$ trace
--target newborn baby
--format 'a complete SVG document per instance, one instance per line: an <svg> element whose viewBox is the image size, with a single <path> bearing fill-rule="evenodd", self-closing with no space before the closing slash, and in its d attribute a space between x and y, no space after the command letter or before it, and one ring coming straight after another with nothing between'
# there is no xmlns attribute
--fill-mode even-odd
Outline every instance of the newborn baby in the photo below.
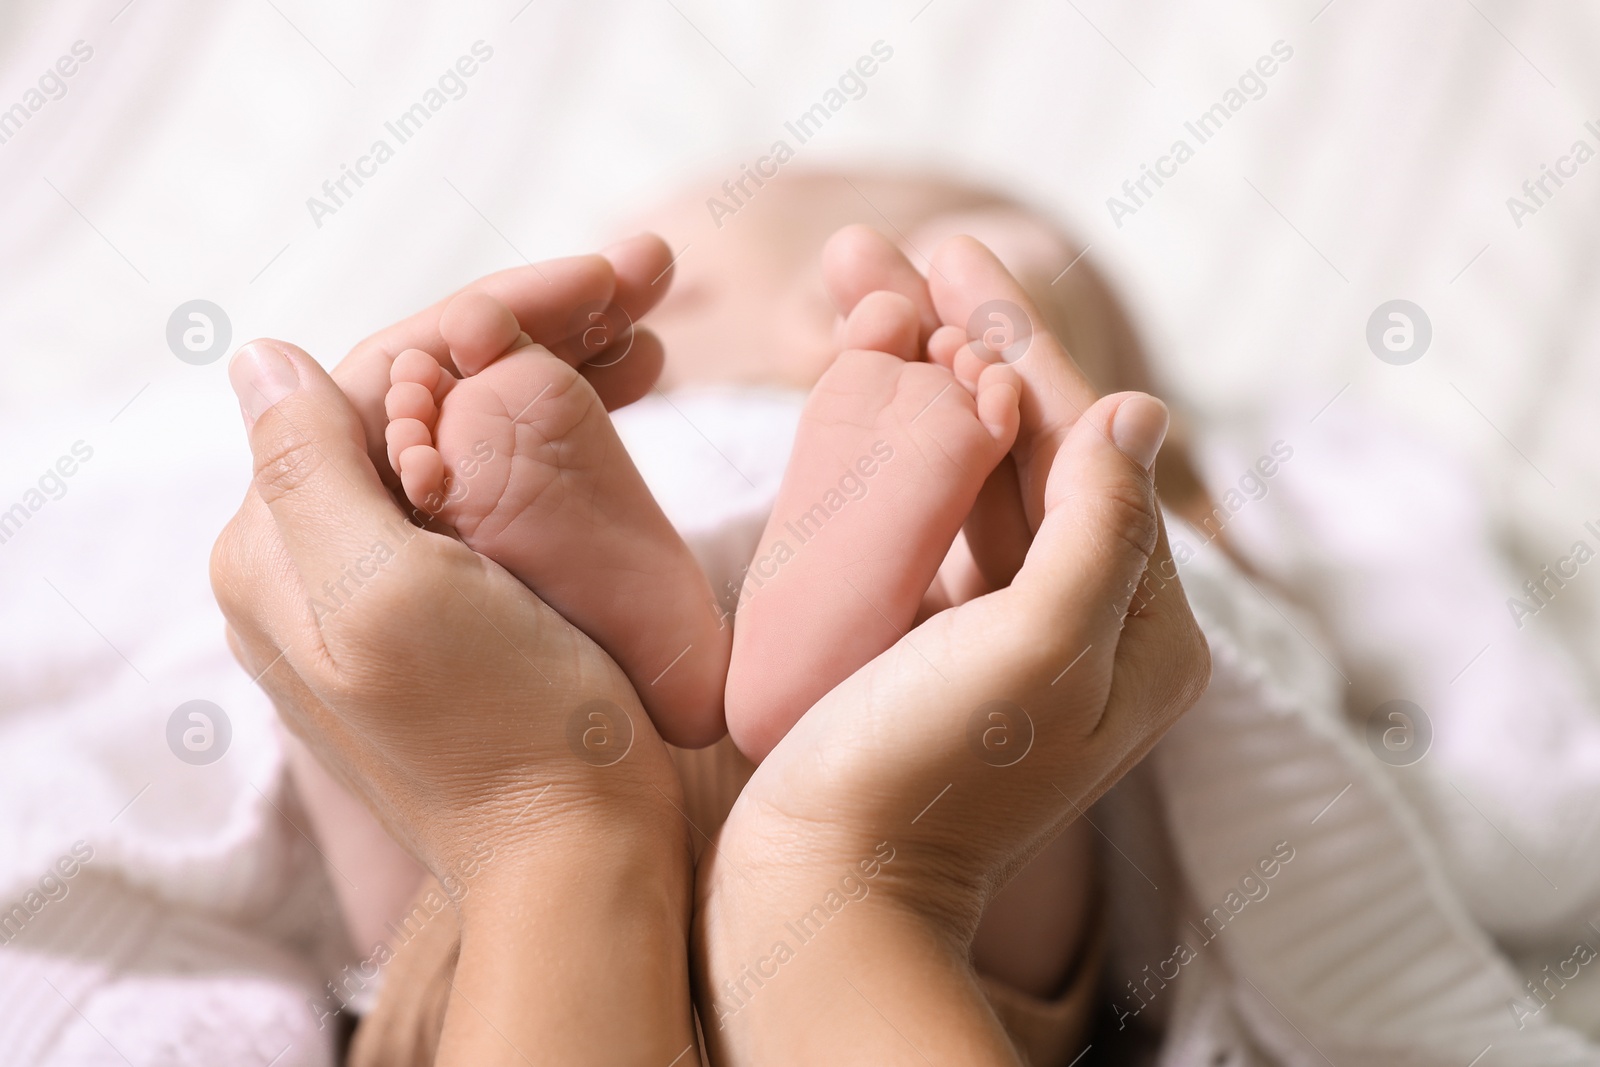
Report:
<svg viewBox="0 0 1600 1067"><path fill-rule="evenodd" d="M1002 196L943 182L869 175L786 174L757 191L732 220L712 216L691 196L643 221L680 251L670 291L647 322L670 354L653 404L711 385L730 409L779 388L804 399L770 515L728 559L697 559L652 494L595 393L581 374L529 339L509 309L485 293L467 291L450 302L440 323L454 369L415 349L394 359L386 402L388 457L414 507L508 570L606 650L625 671L662 738L685 749L704 749L728 732L734 745L677 754L691 820L712 835L749 774L818 698L905 635L922 617L1005 581L981 574L965 546L963 525L982 521L984 488L1016 477L1008 455L1018 426L1017 324L1001 317L969 331L922 321L910 300L878 289L880 243L855 225L865 221L896 237L915 263L945 237L968 232L992 248L1031 293L1054 331L1102 391L1149 387L1132 331L1100 279L1052 225ZM1037 1062L1047 1062L1076 1042L1087 1023L1097 968L1092 831L1079 819L998 894L985 916L974 950L996 1008ZM449 939L439 939L436 929L390 977L374 1024L428 1028L418 1007L448 972ZM1204 506L1173 434L1156 475L1169 507ZM358 943L395 911L390 888L343 900ZM295 771L320 829L329 791L311 784L302 754ZM702 561L736 576L729 589L709 581ZM382 1059L365 1031L355 1050ZM782 464L787 431L769 434ZM627 329L596 316L595 329ZM841 324L833 307L855 307Z"/></svg>

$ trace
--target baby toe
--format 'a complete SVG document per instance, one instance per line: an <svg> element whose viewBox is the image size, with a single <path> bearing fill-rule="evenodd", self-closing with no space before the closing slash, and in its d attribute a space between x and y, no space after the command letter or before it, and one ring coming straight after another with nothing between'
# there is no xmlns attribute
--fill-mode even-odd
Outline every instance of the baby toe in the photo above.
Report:
<svg viewBox="0 0 1600 1067"><path fill-rule="evenodd" d="M995 365L1003 366L979 353L977 346L970 344L963 344L952 353L950 368L959 382L975 397L978 393L980 380L986 371Z"/></svg>
<svg viewBox="0 0 1600 1067"><path fill-rule="evenodd" d="M398 471L404 491L413 505L431 515L436 513L443 507L444 465L440 452L430 444L420 444L405 448L398 455Z"/></svg>
<svg viewBox="0 0 1600 1067"><path fill-rule="evenodd" d="M398 384L404 382L414 382L431 391L435 390L444 374L443 370L433 355L420 349L413 348L402 351L391 364L390 373L391 384Z"/></svg>
<svg viewBox="0 0 1600 1067"><path fill-rule="evenodd" d="M885 352L907 361L916 360L919 328L916 308L910 299L898 293L880 290L870 293L859 302L846 319L842 339L844 348Z"/></svg>
<svg viewBox="0 0 1600 1067"><path fill-rule="evenodd" d="M960 351L968 346L968 339L964 330L956 326L941 326L931 336L928 343L928 354L930 362L950 370L954 371L956 358Z"/></svg>
<svg viewBox="0 0 1600 1067"><path fill-rule="evenodd" d="M1021 377L1009 364L987 365L978 378L976 392L978 416L994 443L998 452L1008 452L1015 442L1020 422Z"/></svg>
<svg viewBox="0 0 1600 1067"><path fill-rule="evenodd" d="M434 424L438 410L431 391L417 382L403 381L390 386L385 398L385 411L391 421L399 419L414 419L430 427Z"/></svg>
<svg viewBox="0 0 1600 1067"><path fill-rule="evenodd" d="M432 434L427 424L420 420L412 418L393 419L386 427L385 434L388 456L391 467L398 473L400 466L400 455L413 446L432 446Z"/></svg>
<svg viewBox="0 0 1600 1067"><path fill-rule="evenodd" d="M486 293L468 290L454 297L441 315L440 332L450 349L452 358L461 374L470 375L478 373L517 344L522 332L515 314L504 304Z"/></svg>

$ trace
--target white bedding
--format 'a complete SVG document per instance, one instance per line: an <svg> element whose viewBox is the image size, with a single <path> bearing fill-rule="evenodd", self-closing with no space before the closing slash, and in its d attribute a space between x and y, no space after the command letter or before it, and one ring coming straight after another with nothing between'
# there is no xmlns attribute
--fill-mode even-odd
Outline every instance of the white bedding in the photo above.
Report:
<svg viewBox="0 0 1600 1067"><path fill-rule="evenodd" d="M0 983L29 1016L0 1008L0 1042L20 1059L167 1061L132 1038L102 1048L84 1024L126 1017L124 978L191 973L154 1015L199 1032L264 997L297 1006L318 987L309 944L329 944L315 852L280 816L279 765L263 702L229 660L205 577L207 549L241 493L248 461L222 361L191 367L166 348L167 317L185 300L213 300L231 319L233 344L262 333L291 338L331 364L359 337L483 271L594 246L620 216L692 179L713 187L758 153L878 40L894 55L796 160L942 166L1007 186L1063 213L1134 307L1172 395L1204 432L1211 478L1228 486L1278 439L1299 451L1234 525L1271 572L1301 588L1327 621L1326 654L1352 663L1351 712L1402 696L1430 709L1438 749L1397 787L1421 810L1466 908L1534 973L1595 914L1594 760L1585 741L1600 683L1600 570L1586 568L1519 631L1504 602L1600 519L1600 468L1590 445L1600 337L1595 220L1600 163L1586 163L1517 226L1506 201L1571 150L1600 98L1600 17L1590 5L1347 1L1215 5L824 1L779 9L689 0L608 4L338 5L105 0L86 7L31 0L0 12L0 332L11 352L0 397L0 516L20 503L27 519L0 547L0 903L19 902L78 839L95 855L0 957ZM260 980L218 985L209 966L176 967L151 937L98 958L59 917L111 895L141 916L217 926ZM1293 53L1246 104L1119 228L1105 204L1281 40ZM481 40L493 55L330 216L306 205L335 179ZM1417 301L1432 319L1433 348L1409 367L1380 363L1363 338L1372 309L1394 297ZM166 749L167 717L192 698L222 705L234 730L228 755L207 767L182 764ZM286 1062L327 1062L329 1044L296 1009ZM1600 1000L1576 982L1548 1011L1596 1026ZM80 441L93 453L58 483L46 474ZM65 56L75 73L28 95Z"/></svg>

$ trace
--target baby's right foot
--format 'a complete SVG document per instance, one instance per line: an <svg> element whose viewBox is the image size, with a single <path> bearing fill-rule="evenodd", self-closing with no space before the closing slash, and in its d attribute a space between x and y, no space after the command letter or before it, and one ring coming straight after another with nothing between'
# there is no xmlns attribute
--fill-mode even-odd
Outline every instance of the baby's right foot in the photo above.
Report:
<svg viewBox="0 0 1600 1067"><path fill-rule="evenodd" d="M844 351L820 380L805 407L784 483L741 593L726 693L727 727L739 749L753 761L761 760L816 701L907 633L983 483L1014 441L1019 418L1017 376L1006 364L990 365L968 350L954 355L953 369L917 361L918 322L909 299L877 292L863 299L845 324Z"/></svg>
<svg viewBox="0 0 1600 1067"><path fill-rule="evenodd" d="M445 309L440 330L465 378L452 377L428 353L413 349L395 357L387 399L389 458L413 504L455 528L467 545L503 566L605 650L625 671L664 740L687 748L707 745L723 734L722 690L731 641L708 583L695 559L657 505L622 444L599 398L581 374L522 333L511 310L485 294L468 291Z"/></svg>

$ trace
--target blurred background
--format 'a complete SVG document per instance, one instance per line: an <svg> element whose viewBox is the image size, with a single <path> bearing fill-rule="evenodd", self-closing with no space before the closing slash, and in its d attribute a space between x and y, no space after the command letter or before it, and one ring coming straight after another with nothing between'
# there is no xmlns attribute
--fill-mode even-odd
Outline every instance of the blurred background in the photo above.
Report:
<svg viewBox="0 0 1600 1067"><path fill-rule="evenodd" d="M1600 14L1589 2L1306 0L1226 3L914 0L740 6L699 0L323 5L304 0L8 2L0 20L0 557L0 902L47 900L0 949L0 988L26 991L0 1022L21 1062L182 1062L181 1028L148 1033L152 992L112 981L138 959L177 1004L205 1003L189 976L224 969L251 994L185 1014L183 1026L298 1033L337 934L314 847L283 818L280 759L264 700L229 658L205 574L208 550L243 493L249 460L223 357L259 334L294 340L330 366L358 339L484 272L597 247L645 205L737 175L880 41L893 55L798 153L795 165L929 170L996 186L1053 212L1130 306L1166 396L1192 431L1213 494L1240 489L1226 525L1262 575L1289 591L1291 632L1345 680L1340 700L1359 748L1367 718L1389 700L1406 699L1432 738L1410 764L1374 753L1435 838L1471 835L1473 862L1439 861L1514 993L1583 937L1597 947L1600 749L1589 735L1600 695L1600 504L1595 418L1599 384ZM1600 1032L1600 997L1579 978L1534 1019ZM188 701L205 701L218 738L202 756L170 739ZM185 924L213 924L227 947L178 951ZM402 139L390 125L433 91L444 101ZM1264 483L1248 474L1277 445L1293 453ZM1469 869L1507 880L1474 897ZM441 82L468 55L475 72ZM285 1043L262 1037L262 1064Z"/></svg>

